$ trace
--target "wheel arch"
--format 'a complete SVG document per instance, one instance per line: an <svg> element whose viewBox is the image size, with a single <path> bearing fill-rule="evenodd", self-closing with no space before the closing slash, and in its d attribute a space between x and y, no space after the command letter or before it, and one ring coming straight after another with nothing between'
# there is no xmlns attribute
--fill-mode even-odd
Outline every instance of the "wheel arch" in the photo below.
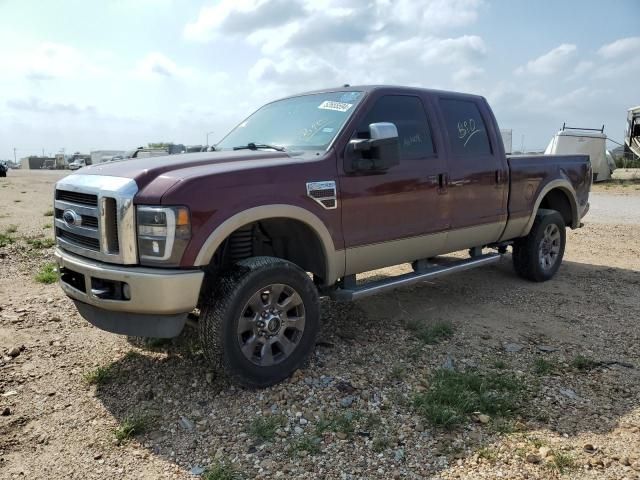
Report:
<svg viewBox="0 0 640 480"><path fill-rule="evenodd" d="M572 228L577 228L579 224L578 206L575 191L570 183L566 180L562 180L558 179L550 182L541 190L539 194L532 210L532 214L528 221L521 236L527 236L533 225L536 215L540 208L545 208L558 211L563 216L566 225Z"/></svg>
<svg viewBox="0 0 640 480"><path fill-rule="evenodd" d="M311 234L321 248L322 257L323 284L332 285L338 278L344 274L344 263L345 257L344 250L336 250L330 233L324 223L315 215L309 211L300 207L282 204L276 204L254 207L236 214L226 220L216 228L207 238L200 250L195 261L195 266L205 266L209 265L217 251L232 234L246 226L259 222L294 222L302 228L302 236ZM310 245L313 249L313 241Z"/></svg>

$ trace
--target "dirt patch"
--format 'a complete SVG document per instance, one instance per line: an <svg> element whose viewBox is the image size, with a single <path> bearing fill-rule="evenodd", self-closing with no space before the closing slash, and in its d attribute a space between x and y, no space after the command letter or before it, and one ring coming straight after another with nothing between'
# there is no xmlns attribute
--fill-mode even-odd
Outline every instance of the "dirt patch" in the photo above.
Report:
<svg viewBox="0 0 640 480"><path fill-rule="evenodd" d="M57 286L37 283L34 278L41 266L52 259L52 248L36 248L24 238L52 235L45 212L50 208L56 173L14 172L0 182L0 231L16 224L11 243L0 248L0 426L0 470L2 478L190 478L208 468L238 472L242 478L592 478L637 478L640 473L640 347L638 321L640 314L640 222L624 225L590 224L569 233L566 259L555 280L541 284L528 283L513 275L509 255L493 266L391 292L346 306L323 302L323 328L310 365L287 382L261 391L247 391L230 386L209 371L192 331L168 343L146 344L99 331L83 321ZM452 429L432 425L436 411L425 417L416 399L447 393L434 375L439 371L467 372L475 396L484 393L475 380L513 378L514 408L464 413ZM446 324L453 326L453 334L440 336L435 344L421 340L416 326ZM407 266L375 272L377 276L393 275Z"/></svg>

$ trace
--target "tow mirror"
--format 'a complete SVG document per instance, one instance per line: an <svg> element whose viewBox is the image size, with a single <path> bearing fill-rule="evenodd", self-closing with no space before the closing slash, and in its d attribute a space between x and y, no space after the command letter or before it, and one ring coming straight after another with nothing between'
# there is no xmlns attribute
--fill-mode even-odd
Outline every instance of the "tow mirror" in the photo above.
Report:
<svg viewBox="0 0 640 480"><path fill-rule="evenodd" d="M369 139L352 139L349 143L346 156L347 162L345 166L347 171L352 172L383 172L395 165L399 165L399 143L397 127L393 123L387 122L369 124Z"/></svg>

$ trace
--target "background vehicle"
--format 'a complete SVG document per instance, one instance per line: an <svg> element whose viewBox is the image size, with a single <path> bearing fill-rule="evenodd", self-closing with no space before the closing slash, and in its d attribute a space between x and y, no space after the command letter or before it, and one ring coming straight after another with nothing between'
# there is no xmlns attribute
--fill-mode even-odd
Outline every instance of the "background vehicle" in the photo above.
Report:
<svg viewBox="0 0 640 480"><path fill-rule="evenodd" d="M305 361L312 350L319 324L318 295L328 295L339 300L349 300L494 262L511 246L515 271L532 282L550 280L560 267L565 247L565 227L578 228L587 210L592 173L588 155L506 157L494 114L483 97L417 88L362 86L307 93L267 104L235 128L210 152L136 160L87 168L58 182L55 195L56 257L60 267L62 288L73 299L82 316L101 329L136 336L169 337L179 334L193 308L199 308L198 327L203 348L211 363L241 384L259 388L286 378ZM356 282L356 274L402 263L412 263L413 273L362 284ZM469 258L454 260L438 256L460 250L469 250Z"/></svg>

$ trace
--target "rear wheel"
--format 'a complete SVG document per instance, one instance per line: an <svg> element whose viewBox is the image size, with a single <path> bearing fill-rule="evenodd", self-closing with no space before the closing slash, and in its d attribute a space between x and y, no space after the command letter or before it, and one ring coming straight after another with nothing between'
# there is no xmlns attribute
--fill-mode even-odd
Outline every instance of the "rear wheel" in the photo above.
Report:
<svg viewBox="0 0 640 480"><path fill-rule="evenodd" d="M531 281L541 282L551 279L559 268L563 258L566 241L565 223L561 214L554 210L540 209L537 214L531 230L527 236L516 240L513 246L513 262L516 273L520 276Z"/></svg>
<svg viewBox="0 0 640 480"><path fill-rule="evenodd" d="M250 387L264 387L280 382L302 366L312 352L319 324L319 306L317 293L314 285L307 274L293 263L273 257L254 257L239 262L232 272L220 278L205 300L199 320L199 335L205 355L214 368L221 370L234 382Z"/></svg>

